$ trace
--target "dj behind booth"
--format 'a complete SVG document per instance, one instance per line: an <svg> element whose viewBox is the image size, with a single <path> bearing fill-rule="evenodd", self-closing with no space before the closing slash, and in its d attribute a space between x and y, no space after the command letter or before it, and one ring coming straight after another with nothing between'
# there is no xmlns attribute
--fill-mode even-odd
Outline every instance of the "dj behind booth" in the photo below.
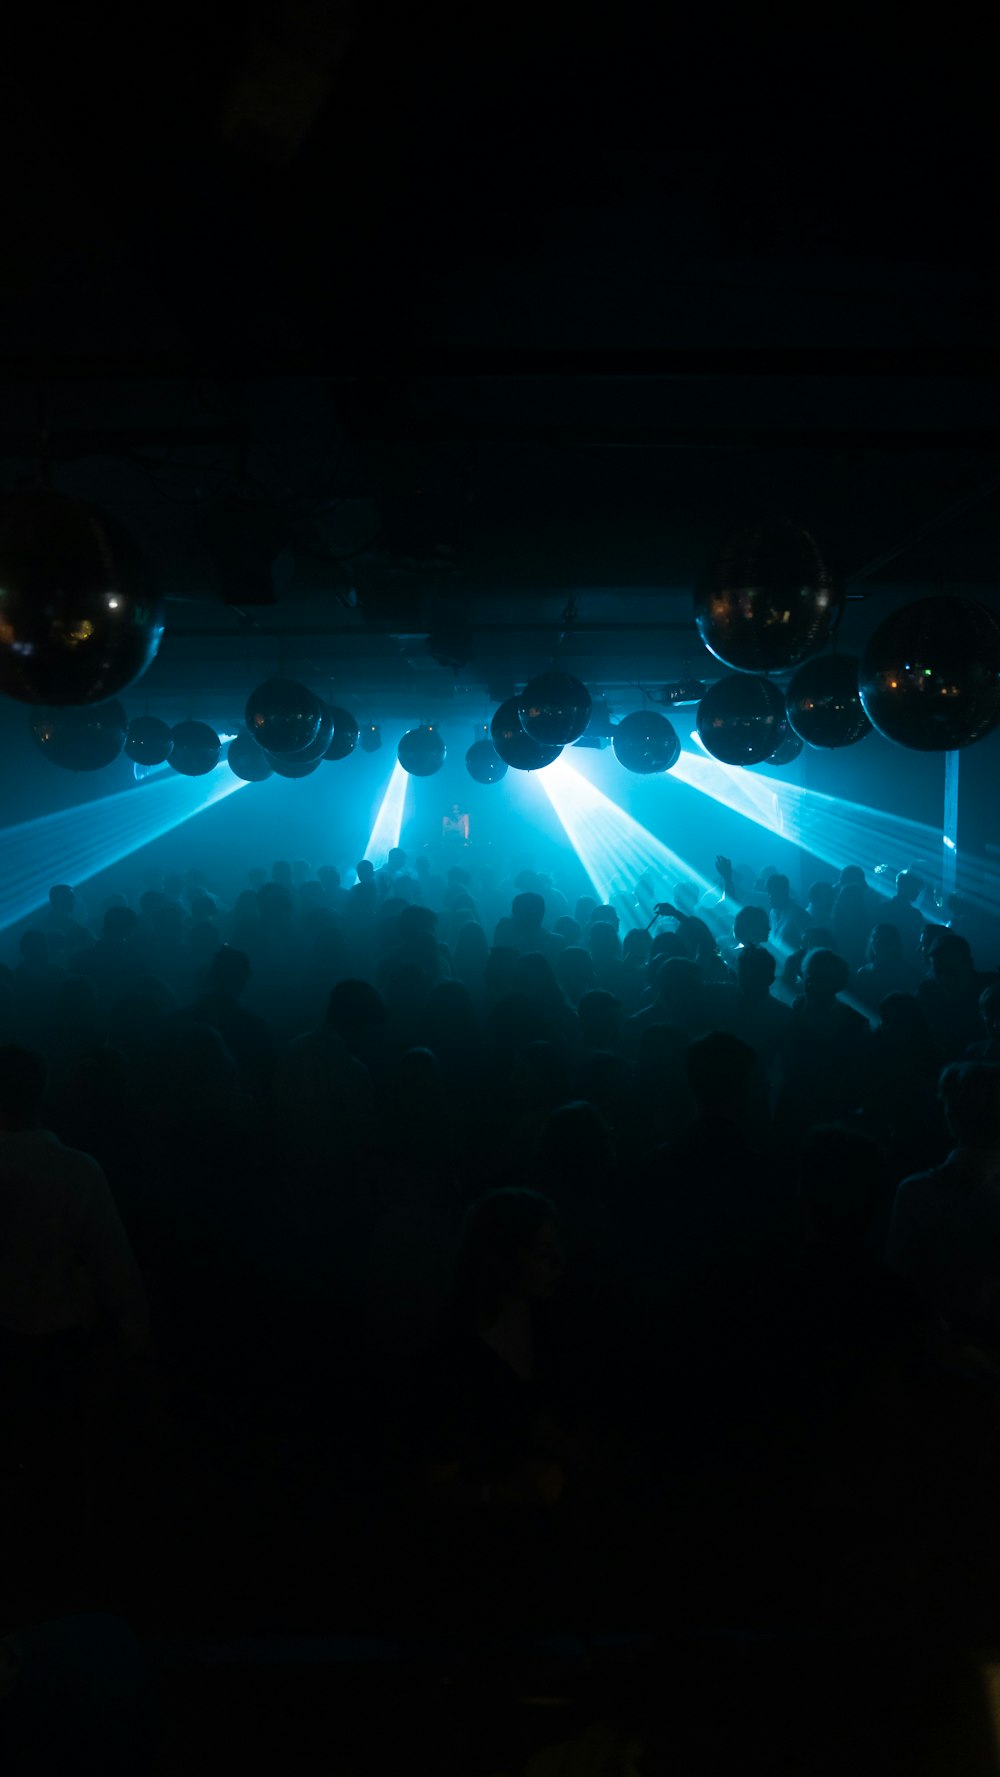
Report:
<svg viewBox="0 0 1000 1777"><path fill-rule="evenodd" d="M470 838L470 824L468 814L461 811L460 804L456 802L444 816L441 825L441 834L442 842L449 850L468 845Z"/></svg>

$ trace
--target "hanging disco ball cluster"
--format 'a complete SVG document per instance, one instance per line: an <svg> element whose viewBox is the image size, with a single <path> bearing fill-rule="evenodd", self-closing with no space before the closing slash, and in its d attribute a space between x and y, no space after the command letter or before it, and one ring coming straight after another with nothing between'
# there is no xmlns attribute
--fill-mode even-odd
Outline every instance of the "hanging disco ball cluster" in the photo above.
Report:
<svg viewBox="0 0 1000 1777"><path fill-rule="evenodd" d="M273 774L292 779L310 776L326 761L339 761L352 754L358 743L360 728L354 716L340 706L330 705L300 682L276 676L257 687L248 698L245 711L246 729L231 742L227 762L235 775L248 782L259 782Z"/></svg>
<svg viewBox="0 0 1000 1777"><path fill-rule="evenodd" d="M741 533L723 550L695 597L695 621L705 647L733 672L708 689L697 708L697 733L705 749L724 764L748 766L789 764L805 744L826 751L854 745L874 729L897 745L924 752L965 748L1000 725L1000 619L987 607L962 597L923 598L890 614L872 635L861 657L821 651L834 639L844 604L843 585L809 532L788 523ZM765 675L795 669L784 694Z"/></svg>

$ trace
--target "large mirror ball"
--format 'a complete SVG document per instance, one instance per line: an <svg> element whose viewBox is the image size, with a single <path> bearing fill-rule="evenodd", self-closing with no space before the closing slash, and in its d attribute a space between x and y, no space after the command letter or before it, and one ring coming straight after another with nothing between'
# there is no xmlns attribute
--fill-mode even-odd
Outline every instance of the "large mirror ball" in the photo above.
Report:
<svg viewBox="0 0 1000 1777"><path fill-rule="evenodd" d="M709 688L698 709L696 723L698 734L706 750L720 762L733 765L754 765L771 758L788 735L788 728L783 694L766 678L742 674L734 674L721 679Z"/></svg>
<svg viewBox="0 0 1000 1777"><path fill-rule="evenodd" d="M740 672L761 673L786 671L820 650L829 642L843 610L844 594L841 580L808 530L790 523L757 526L739 533L726 544L694 595L694 615L701 639L710 652L725 665Z"/></svg>
<svg viewBox="0 0 1000 1777"><path fill-rule="evenodd" d="M990 608L965 598L942 596L917 601L892 612L876 629L864 651L859 674L860 697L867 717L883 736L906 748L924 751L949 751L965 747L989 734L1000 721L1000 621Z"/></svg>
<svg viewBox="0 0 1000 1777"><path fill-rule="evenodd" d="M677 762L681 751L680 741L672 725L665 717L654 711L636 711L626 716L617 724L612 739L613 750L618 761L626 770L638 775L649 775L666 772Z"/></svg>
<svg viewBox="0 0 1000 1777"><path fill-rule="evenodd" d="M520 718L517 698L512 697L500 705L492 718L491 735L494 747L501 760L515 770L530 771L542 769L555 761L561 755L562 745L545 745L531 738L523 729Z"/></svg>
<svg viewBox="0 0 1000 1777"><path fill-rule="evenodd" d="M138 680L155 657L164 633L164 607L149 567L133 539L110 515L49 489L16 490L0 499L0 692L20 702L51 707L83 706L106 701Z"/></svg>
<svg viewBox="0 0 1000 1777"><path fill-rule="evenodd" d="M322 711L319 698L305 686L296 681L275 677L258 686L251 694L246 704L245 717L248 732L272 756L300 754L316 739L322 720Z"/></svg>
<svg viewBox="0 0 1000 1777"><path fill-rule="evenodd" d="M832 750L855 744L871 732L871 726L861 701L859 690L859 660L856 656L837 653L817 657L804 663L795 673L786 689L785 699L788 718L796 734L813 748Z"/></svg>

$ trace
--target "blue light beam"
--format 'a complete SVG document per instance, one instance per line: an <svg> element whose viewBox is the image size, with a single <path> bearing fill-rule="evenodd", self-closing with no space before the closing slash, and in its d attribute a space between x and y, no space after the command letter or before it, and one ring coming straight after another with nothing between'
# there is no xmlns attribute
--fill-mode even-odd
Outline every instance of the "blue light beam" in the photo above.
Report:
<svg viewBox="0 0 1000 1777"><path fill-rule="evenodd" d="M705 753L684 750L670 777L838 869L849 863L862 866L875 890L889 897L895 888L891 879L870 877L874 864L887 863L897 870L912 868L929 884L941 885L943 870L943 850L949 840L940 827L932 827L883 810L830 796L786 780L761 778L738 767L724 765ZM1000 910L1000 872L981 860L960 853L961 892L974 903L994 913Z"/></svg>
<svg viewBox="0 0 1000 1777"><path fill-rule="evenodd" d="M10 827L0 834L3 854L3 880L0 892L0 929L7 929L46 904L49 887L62 881L77 887L245 786L222 762L209 777L190 778L172 772L167 779L130 788L112 795Z"/></svg>
<svg viewBox="0 0 1000 1777"><path fill-rule="evenodd" d="M399 844L400 835L409 780L409 775L397 761L394 767L379 807L363 856L378 870L385 865L389 852Z"/></svg>
<svg viewBox="0 0 1000 1777"><path fill-rule="evenodd" d="M718 895L718 885L707 880L561 757L544 771L535 774L600 900L616 907L625 925L632 927L649 922L655 901L668 898L668 886L679 878L696 884L702 894Z"/></svg>

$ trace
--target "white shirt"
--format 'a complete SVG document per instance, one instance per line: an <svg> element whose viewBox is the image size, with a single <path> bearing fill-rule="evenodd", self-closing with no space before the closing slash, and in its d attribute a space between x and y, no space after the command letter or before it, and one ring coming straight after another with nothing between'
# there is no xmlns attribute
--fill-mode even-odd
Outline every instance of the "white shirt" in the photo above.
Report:
<svg viewBox="0 0 1000 1777"><path fill-rule="evenodd" d="M148 1334L148 1309L140 1273L104 1173L93 1157L62 1145L53 1133L39 1129L0 1133L0 1326L16 1333L37 1336L96 1324L106 1316L123 1340L137 1348L145 1344Z"/></svg>

